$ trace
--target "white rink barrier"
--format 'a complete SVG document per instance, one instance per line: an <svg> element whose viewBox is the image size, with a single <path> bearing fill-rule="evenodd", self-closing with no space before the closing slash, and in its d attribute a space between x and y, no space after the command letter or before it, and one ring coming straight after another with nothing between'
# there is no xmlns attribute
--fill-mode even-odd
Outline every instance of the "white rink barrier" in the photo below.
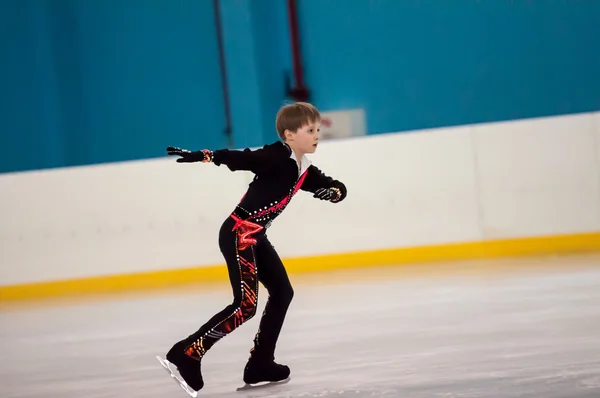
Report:
<svg viewBox="0 0 600 398"><path fill-rule="evenodd" d="M283 258L462 242L476 242L508 238L600 232L600 113L583 114L371 136L323 142L310 160L327 174L344 182L348 189L348 198L339 204L322 203L301 190L269 230L269 237ZM246 172L230 172L226 167L207 164L181 164L166 158L153 160L0 175L1 206L0 211L0 285L4 286L220 264L223 260L216 241L219 228L244 193L252 175Z"/></svg>

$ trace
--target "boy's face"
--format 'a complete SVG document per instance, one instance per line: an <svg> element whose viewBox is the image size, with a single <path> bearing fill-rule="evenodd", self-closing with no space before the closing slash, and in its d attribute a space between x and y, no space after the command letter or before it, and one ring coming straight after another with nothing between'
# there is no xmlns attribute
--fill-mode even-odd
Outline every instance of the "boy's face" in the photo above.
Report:
<svg viewBox="0 0 600 398"><path fill-rule="evenodd" d="M319 138L320 132L320 119L314 122L310 122L299 129L295 133L291 133L287 134L287 142L291 144L294 148L294 149L303 153L314 153L316 150Z"/></svg>

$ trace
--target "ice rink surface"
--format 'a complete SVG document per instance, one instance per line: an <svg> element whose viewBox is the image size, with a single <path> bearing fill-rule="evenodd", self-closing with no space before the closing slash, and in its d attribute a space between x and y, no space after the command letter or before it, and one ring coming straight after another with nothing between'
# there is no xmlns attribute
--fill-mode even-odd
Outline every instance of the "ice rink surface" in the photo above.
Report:
<svg viewBox="0 0 600 398"><path fill-rule="evenodd" d="M578 257L477 262L430 267L425 266L377 269L292 278L296 293L276 351L277 361L291 366L293 380L285 385L247 392L236 392L267 295L261 285L258 315L212 348L203 361L203 372L206 385L198 397L387 397L420 398L481 397L560 398L600 398L600 256ZM3 355L0 364L0 398L57 398L142 397L146 398L187 397L160 366L154 356L165 354L173 342L189 334L231 301L231 292L218 288L197 287L168 292L61 303L3 308L0 314L0 345Z"/></svg>

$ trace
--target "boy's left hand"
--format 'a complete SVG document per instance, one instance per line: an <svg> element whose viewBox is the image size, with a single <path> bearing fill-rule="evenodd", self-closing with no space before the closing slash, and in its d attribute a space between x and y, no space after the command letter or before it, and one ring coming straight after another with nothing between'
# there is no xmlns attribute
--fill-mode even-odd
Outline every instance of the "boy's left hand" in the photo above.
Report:
<svg viewBox="0 0 600 398"><path fill-rule="evenodd" d="M313 197L321 200L334 201L338 200L340 196L340 192L338 189L334 188L320 188L314 193Z"/></svg>

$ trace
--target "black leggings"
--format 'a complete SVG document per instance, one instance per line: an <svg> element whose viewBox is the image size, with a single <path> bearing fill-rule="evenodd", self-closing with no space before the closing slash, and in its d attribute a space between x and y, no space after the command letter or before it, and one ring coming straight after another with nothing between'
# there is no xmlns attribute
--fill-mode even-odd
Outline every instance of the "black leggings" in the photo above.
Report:
<svg viewBox="0 0 600 398"><path fill-rule="evenodd" d="M276 345L287 311L293 297L293 290L283 263L259 225L238 219L232 216L222 224L219 235L219 245L226 262L234 298L232 303L215 315L196 332L186 339L186 352L189 356L199 359L218 341L253 317L256 313L259 285L259 280L267 290L269 295L254 341L252 356L267 360L273 360Z"/></svg>

